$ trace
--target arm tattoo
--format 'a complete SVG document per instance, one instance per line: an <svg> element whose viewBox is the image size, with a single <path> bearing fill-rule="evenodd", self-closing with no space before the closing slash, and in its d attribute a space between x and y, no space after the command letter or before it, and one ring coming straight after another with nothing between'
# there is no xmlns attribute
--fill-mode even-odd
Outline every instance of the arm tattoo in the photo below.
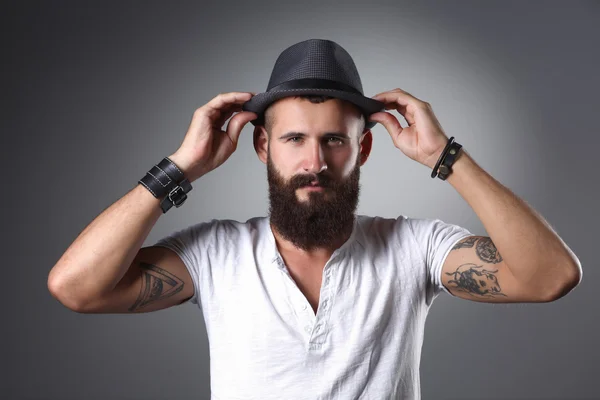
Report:
<svg viewBox="0 0 600 400"><path fill-rule="evenodd" d="M458 242L452 249L452 250L464 248L472 248L475 243L478 239L478 237L472 236L463 239Z"/></svg>
<svg viewBox="0 0 600 400"><path fill-rule="evenodd" d="M184 283L181 279L167 271L155 265L143 262L140 262L142 277L142 283L140 292L138 297L134 304L128 309L131 313L139 310L152 302L164 299L173 295L179 292L183 289Z"/></svg>
<svg viewBox="0 0 600 400"><path fill-rule="evenodd" d="M472 248L476 244L476 252L480 259L485 262L495 264L503 261L503 259L491 239L492 238L481 236L471 236L457 242L455 246L450 250L455 250L465 248Z"/></svg>
<svg viewBox="0 0 600 400"><path fill-rule="evenodd" d="M495 245L489 237L482 237L477 243L476 249L477 253L481 260L490 263L495 264L501 262L503 260Z"/></svg>
<svg viewBox="0 0 600 400"><path fill-rule="evenodd" d="M503 293L501 293L501 289L497 279L494 273L498 272L497 270L491 271L485 269L479 270L477 269L483 267L481 264L480 266L469 263L460 265L454 273L446 273L446 275L453 275L453 279L449 280L447 283L457 285L452 288L458 289L458 291L465 292L474 296L488 297L507 296Z"/></svg>

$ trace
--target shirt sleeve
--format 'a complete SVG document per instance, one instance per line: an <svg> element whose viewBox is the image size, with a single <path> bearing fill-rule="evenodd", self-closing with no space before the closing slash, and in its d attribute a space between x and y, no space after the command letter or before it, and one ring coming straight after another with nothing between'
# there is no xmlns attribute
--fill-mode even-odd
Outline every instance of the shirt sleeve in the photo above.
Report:
<svg viewBox="0 0 600 400"><path fill-rule="evenodd" d="M198 305L200 294L200 283L206 269L210 264L214 246L214 239L218 221L214 219L212 221L195 224L173 232L164 237L160 238L153 246L168 248L174 251L181 259L190 274L194 289L194 294L188 301L194 304Z"/></svg>
<svg viewBox="0 0 600 400"><path fill-rule="evenodd" d="M442 272L442 268L448 254L457 242L473 234L465 228L457 225L445 222L439 219L427 219L411 218L405 217L408 224L414 236L423 256L426 265L428 277L428 288L427 299L429 305L437 297L442 290L455 297L443 284L441 276Z"/></svg>

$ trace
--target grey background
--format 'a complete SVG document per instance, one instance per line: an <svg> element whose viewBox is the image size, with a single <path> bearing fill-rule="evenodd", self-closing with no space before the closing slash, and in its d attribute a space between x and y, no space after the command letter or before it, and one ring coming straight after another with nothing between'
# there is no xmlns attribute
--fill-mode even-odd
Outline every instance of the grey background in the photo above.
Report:
<svg viewBox="0 0 600 400"><path fill-rule="evenodd" d="M3 63L2 151L4 158L2 249L4 261L3 320L2 397L12 399L209 399L209 360L206 333L200 311L190 304L152 313L135 315L83 315L69 311L52 298L46 287L47 272L90 221L132 188L151 166L179 147L194 110L222 91L264 91L275 59L288 45L310 38L333 39L349 51L357 64L367 96L399 87L430 103L448 136L455 136L483 168L540 212L581 259L584 272L583 284L557 302L542 304L484 304L439 295L428 317L420 369L423 399L567 399L600 398L598 383L598 315L595 282L600 276L597 266L598 147L600 3L596 1L552 2L344 2L221 2L121 2L15 2L3 5ZM475 213L449 184L429 178L429 170L396 150L384 126L376 125L371 159L362 167L359 213L389 217L404 215L441 219L486 234ZM238 149L226 163L196 183L185 206L163 215L145 242L146 246L176 229L213 218L247 219L268 212L266 169L251 147L251 124L243 130Z"/></svg>

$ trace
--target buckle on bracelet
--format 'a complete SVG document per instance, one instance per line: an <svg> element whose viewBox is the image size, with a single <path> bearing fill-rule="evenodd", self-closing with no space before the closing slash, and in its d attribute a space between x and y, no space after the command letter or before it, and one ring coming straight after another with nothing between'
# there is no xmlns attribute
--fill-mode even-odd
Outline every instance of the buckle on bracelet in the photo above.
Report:
<svg viewBox="0 0 600 400"><path fill-rule="evenodd" d="M186 201L187 197L187 196L184 190L181 186L177 186L169 192L168 197L175 206L176 207L180 207Z"/></svg>

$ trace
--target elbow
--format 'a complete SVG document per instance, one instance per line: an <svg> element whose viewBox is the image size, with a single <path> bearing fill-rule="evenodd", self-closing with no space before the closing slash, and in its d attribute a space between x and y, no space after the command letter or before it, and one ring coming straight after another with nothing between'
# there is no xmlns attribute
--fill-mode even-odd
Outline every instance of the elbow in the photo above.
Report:
<svg viewBox="0 0 600 400"><path fill-rule="evenodd" d="M554 301L559 299L565 296L571 292L581 283L583 274L581 264L578 258L574 258L573 262L568 264L567 273L566 272L567 278L563 279L557 290L553 294L547 301Z"/></svg>
<svg viewBox="0 0 600 400"><path fill-rule="evenodd" d="M577 257L575 257L572 264L570 268L569 279L567 279L565 287L563 289L561 297L567 294L580 284L582 280L583 274L581 263Z"/></svg>
<svg viewBox="0 0 600 400"><path fill-rule="evenodd" d="M65 307L70 310L79 313L83 313L84 311L82 306L80 302L72 295L72 291L69 290L67 285L57 277L52 277L52 274L50 274L47 281L47 286L50 293L54 299L55 299Z"/></svg>

